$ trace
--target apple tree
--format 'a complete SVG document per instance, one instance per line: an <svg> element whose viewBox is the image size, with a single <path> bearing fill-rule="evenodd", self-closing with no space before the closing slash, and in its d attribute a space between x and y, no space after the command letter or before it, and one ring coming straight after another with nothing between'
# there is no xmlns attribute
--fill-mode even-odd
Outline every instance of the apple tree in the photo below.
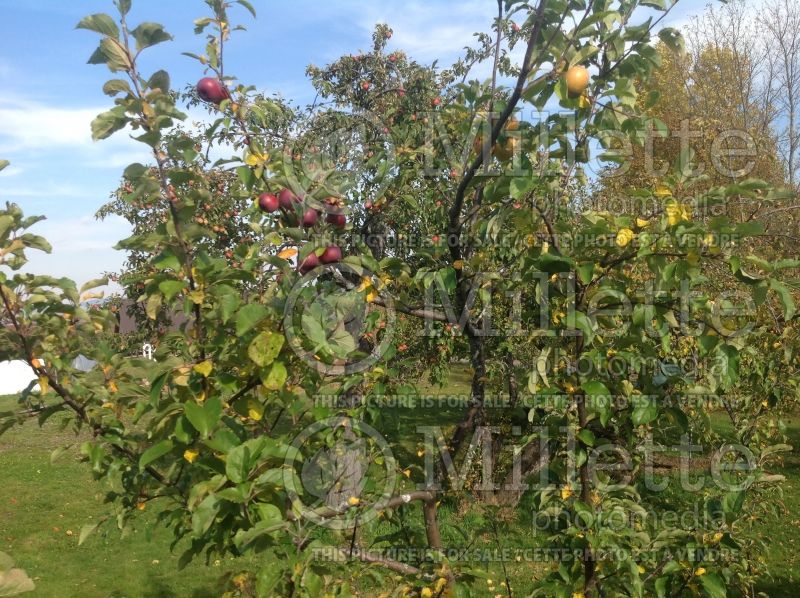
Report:
<svg viewBox="0 0 800 598"><path fill-rule="evenodd" d="M778 480L763 469L784 448L765 424L776 404L797 391L795 301L784 275L800 265L793 258L767 261L749 252L760 225L708 214L709 208L745 196L778 203L783 195L757 179L703 188L691 167L692 153L682 152L656 186L619 190L624 208L614 212L588 207L590 164L625 159L619 150L655 123L639 101L639 89L662 63L655 39L680 52L680 33L658 25L676 4L667 0L581 0L499 1L493 29L452 68L440 71L387 48L391 28L377 26L371 50L307 71L323 100L305 111L292 110L225 73L223 55L233 31L234 7L255 13L247 1L207 0L211 14L194 22L207 44L195 58L203 75L195 91L214 117L203 131L188 133L167 72L141 73L140 53L172 38L158 23L128 24L130 0L117 0L118 18L95 13L78 24L101 37L90 62L107 66L115 76L104 87L115 103L91 124L96 140L124 131L152 150L152 163L130 165L111 211L130 215L134 234L120 243L137 261L120 283L153 322L162 314L182 314L185 324L159 338L155 362L121 355L107 338L117 319L108 306L88 310L86 301L103 279L78 288L70 280L20 273L27 251L50 249L15 205L0 212L0 345L32 366L45 407L40 420L64 411L87 436L80 449L96 477L105 484L120 528L132 524L140 508L157 507L161 521L189 544L182 561L206 555L262 554L262 569L231 581L231 592L269 596L357 595L352 568L360 567L393 595L480 595L484 573L445 551L440 502L470 511L502 499L489 479L454 480L448 457L465 457L488 436L492 477L505 480L515 518L531 508L545 519L539 539L552 557L537 577L534 594L552 596L726 594L726 587L750 591L757 552L748 540L745 514L766 503ZM708 518L671 525L657 517L668 498L651 487L652 447L708 437L708 407L698 399L711 394L761 405L757 417L742 423L738 439L750 467L741 469L742 452L722 452L724 475L697 495ZM422 366L433 364L441 379L452 359L469 360L470 387L454 425L446 426L436 411L424 414L448 436L410 457L383 432L392 425L381 408L387 398L417 384ZM422 558L392 559L366 549L399 537L425 552ZM708 275L726 267L740 295L720 293ZM233 156L210 164L205 158L211 144L223 144ZM510 395L506 409L491 409L490 398L499 389ZM79 354L99 362L89 373L72 367ZM475 66L488 60L489 81L470 80ZM216 219L234 204L238 219ZM692 368L675 366L675 356L686 357ZM377 539L379 525L394 530ZM742 296L756 308L741 310Z"/></svg>

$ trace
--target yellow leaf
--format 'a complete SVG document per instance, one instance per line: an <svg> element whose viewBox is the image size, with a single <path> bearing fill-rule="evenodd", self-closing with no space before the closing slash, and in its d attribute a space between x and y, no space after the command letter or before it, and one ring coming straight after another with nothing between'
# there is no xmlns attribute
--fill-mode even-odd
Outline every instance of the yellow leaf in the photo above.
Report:
<svg viewBox="0 0 800 598"><path fill-rule="evenodd" d="M674 226L678 224L681 220L681 209L678 203L672 200L665 206L665 212L667 216L669 225Z"/></svg>
<svg viewBox="0 0 800 598"><path fill-rule="evenodd" d="M658 197L668 197L672 195L672 192L667 186L661 185L656 188L654 195Z"/></svg>
<svg viewBox="0 0 800 598"><path fill-rule="evenodd" d="M356 506L360 504L360 500L358 497L352 496L348 499L348 504L351 506Z"/></svg>
<svg viewBox="0 0 800 598"><path fill-rule="evenodd" d="M681 217L683 220L690 221L692 218L692 210L691 206L682 203L681 208Z"/></svg>
<svg viewBox="0 0 800 598"><path fill-rule="evenodd" d="M463 260L455 260L457 261L453 262L453 268L456 270L460 270L462 269L464 264Z"/></svg>
<svg viewBox="0 0 800 598"><path fill-rule="evenodd" d="M617 232L616 239L616 245L622 248L627 246L633 239L635 235L631 229L627 228L622 228Z"/></svg>
<svg viewBox="0 0 800 598"><path fill-rule="evenodd" d="M356 290L359 292L363 291L367 289L372 288L372 279L368 276L363 276L360 283Z"/></svg>
<svg viewBox="0 0 800 598"><path fill-rule="evenodd" d="M561 488L561 496L562 500L566 500L572 496L573 492L571 486L568 485Z"/></svg>
<svg viewBox="0 0 800 598"><path fill-rule="evenodd" d="M578 105L580 109L588 108L591 107L591 102L587 95L584 93L585 94L581 95L578 101Z"/></svg>
<svg viewBox="0 0 800 598"><path fill-rule="evenodd" d="M264 408L262 404L255 400L251 398L249 399L247 404L248 412L248 417L255 421L260 421L263 417Z"/></svg>
<svg viewBox="0 0 800 598"><path fill-rule="evenodd" d="M199 455L199 451L195 449L186 449L183 455L184 459L190 463L192 463L197 459Z"/></svg>
<svg viewBox="0 0 800 598"><path fill-rule="evenodd" d="M700 567L695 571L694 575L699 577L705 574L706 574L706 569L702 567Z"/></svg>
<svg viewBox="0 0 800 598"><path fill-rule="evenodd" d="M298 251L296 248L291 247L285 249L281 251L277 254L279 258L287 260L297 255Z"/></svg>
<svg viewBox="0 0 800 598"><path fill-rule="evenodd" d="M204 292L200 289L192 291L188 294L189 299L196 305L202 305L204 298Z"/></svg>
<svg viewBox="0 0 800 598"><path fill-rule="evenodd" d="M253 167L266 163L269 159L269 155L257 152L247 151L244 159L246 164Z"/></svg>
<svg viewBox="0 0 800 598"><path fill-rule="evenodd" d="M194 371L206 378L209 376L213 369L213 365L210 360L206 360L198 364L193 367Z"/></svg>
<svg viewBox="0 0 800 598"><path fill-rule="evenodd" d="M636 226L639 228L645 228L650 225L650 221L646 219L638 218L636 220Z"/></svg>
<svg viewBox="0 0 800 598"><path fill-rule="evenodd" d="M369 304L370 303L374 302L379 296L377 292L378 291L371 290L366 296L366 300Z"/></svg>
<svg viewBox="0 0 800 598"><path fill-rule="evenodd" d="M39 376L39 384L41 392L41 394L45 394L50 391L49 390L49 382L47 377L42 375L43 376Z"/></svg>
<svg viewBox="0 0 800 598"><path fill-rule="evenodd" d="M427 587L425 587L421 590L420 594L421 598L431 598L433 594L431 589Z"/></svg>

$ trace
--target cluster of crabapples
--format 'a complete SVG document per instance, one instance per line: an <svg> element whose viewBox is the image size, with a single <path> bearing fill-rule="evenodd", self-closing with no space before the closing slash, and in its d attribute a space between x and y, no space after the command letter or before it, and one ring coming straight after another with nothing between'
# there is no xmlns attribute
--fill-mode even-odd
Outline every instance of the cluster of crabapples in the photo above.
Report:
<svg viewBox="0 0 800 598"><path fill-rule="evenodd" d="M278 211L285 225L294 226L300 224L305 228L313 228L320 219L321 215L320 211L313 207L306 205L303 199L287 188L283 188L276 194L266 192L259 195L258 200L258 205L261 211L272 214ZM301 273L306 273L322 264L330 264L339 262L342 258L342 252L340 247L334 244L328 244L322 253L312 252L299 264L298 268ZM324 200L328 210L324 221L338 229L343 229L347 223L341 200L334 197L329 197Z"/></svg>

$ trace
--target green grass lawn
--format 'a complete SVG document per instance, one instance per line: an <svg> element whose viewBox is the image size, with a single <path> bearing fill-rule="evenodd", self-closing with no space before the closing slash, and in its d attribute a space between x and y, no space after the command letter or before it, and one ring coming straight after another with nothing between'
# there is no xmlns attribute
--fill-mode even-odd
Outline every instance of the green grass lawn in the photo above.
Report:
<svg viewBox="0 0 800 598"><path fill-rule="evenodd" d="M153 525L154 514L145 510L131 534L122 539L114 526L107 526L78 547L78 536L82 526L96 521L109 511L102 501L102 488L93 481L87 467L79 461L76 446L64 452L54 463L49 462L52 450L79 441L70 429L62 430L54 420L41 430L33 419L21 427L14 428L0 438L0 551L7 552L35 581L38 589L30 596L165 596L220 596L219 580L225 572L258 567L251 559L213 563L195 562L182 572L177 569L180 546L173 555L169 549L171 531ZM784 464L773 472L786 475L781 517L758 522L756 532L770 543L766 559L774 577L764 577L758 588L772 596L797 596L800 585L800 568L797 533L800 525L800 421L796 415L789 420L788 432L795 450L786 457ZM492 515L483 516L475 509L467 512L445 499L440 512L445 544L465 546L464 533L474 538L473 546L480 548L515 548L534 547L538 541L523 517L494 536L491 532ZM415 460L421 438L415 426L429 424L430 410L398 407L386 411L386 433L399 440L399 461ZM506 564L517 595L523 596L545 568L514 562ZM450 386L439 393L460 393L468 390L468 381L461 371L455 371ZM456 405L443 407L438 419L446 426L455 424L461 411ZM713 416L715 429L722 435L731 433L724 416ZM0 413L14 406L14 399L0 397ZM502 578L498 564L491 565L490 574L497 584ZM358 584L366 590L370 582L365 579ZM392 531L387 524L378 534ZM423 392L438 392L423 385Z"/></svg>

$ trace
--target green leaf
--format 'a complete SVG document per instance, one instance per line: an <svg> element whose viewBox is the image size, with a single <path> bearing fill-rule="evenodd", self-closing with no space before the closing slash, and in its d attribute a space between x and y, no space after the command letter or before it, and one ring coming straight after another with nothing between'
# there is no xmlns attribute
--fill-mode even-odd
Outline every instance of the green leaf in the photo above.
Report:
<svg viewBox="0 0 800 598"><path fill-rule="evenodd" d="M15 220L10 216L6 215L2 215L0 218L0 239L3 239L8 231L11 227Z"/></svg>
<svg viewBox="0 0 800 598"><path fill-rule="evenodd" d="M162 440L145 451L140 457L139 464L140 469L144 469L148 465L168 453L175 447L171 440Z"/></svg>
<svg viewBox="0 0 800 598"><path fill-rule="evenodd" d="M116 40L107 37L102 39L99 46L92 55L87 63L92 64L106 64L112 72L124 71L130 68L130 58L127 52Z"/></svg>
<svg viewBox="0 0 800 598"><path fill-rule="evenodd" d="M515 199L522 199L535 187L535 180L531 177L516 177L511 180L509 187L511 197Z"/></svg>
<svg viewBox="0 0 800 598"><path fill-rule="evenodd" d="M255 19L256 16L256 12L252 4L247 0L236 0L236 3L242 6L248 10Z"/></svg>
<svg viewBox="0 0 800 598"><path fill-rule="evenodd" d="M206 533L210 528L219 510L220 502L218 498L213 495L209 495L199 504L192 516L192 529L195 536L200 536Z"/></svg>
<svg viewBox="0 0 800 598"><path fill-rule="evenodd" d="M10 162L7 160L3 160L5 159L1 160L0 161L0 171L1 171L7 167L9 166Z"/></svg>
<svg viewBox="0 0 800 598"><path fill-rule="evenodd" d="M727 598L727 593L725 583L719 575L712 573L708 573L699 577L700 583L705 595L709 598Z"/></svg>
<svg viewBox="0 0 800 598"><path fill-rule="evenodd" d="M119 29L113 19L107 14L100 13L87 16L76 25L76 29L84 29L117 39L119 38Z"/></svg>
<svg viewBox="0 0 800 598"><path fill-rule="evenodd" d="M605 384L599 381L590 381L580 385L586 395L590 397L607 397L611 394L609 390Z"/></svg>
<svg viewBox="0 0 800 598"><path fill-rule="evenodd" d="M259 334L250 344L248 348L248 355L252 361L262 368L272 363L279 354L285 339L283 335L275 332L266 331Z"/></svg>
<svg viewBox="0 0 800 598"><path fill-rule="evenodd" d="M122 79L110 79L103 86L103 92L107 95L112 97L120 93L132 94L132 91L128 82Z"/></svg>
<svg viewBox="0 0 800 598"><path fill-rule="evenodd" d="M238 337L241 337L254 327L267 316L267 310L263 305L257 304L249 304L242 307L237 315L236 324L236 333Z"/></svg>
<svg viewBox="0 0 800 598"><path fill-rule="evenodd" d="M146 315L151 319L154 320L156 319L158 312L161 307L163 303L163 296L158 293L154 293L149 296L146 303L145 308Z"/></svg>
<svg viewBox="0 0 800 598"><path fill-rule="evenodd" d="M92 139L96 141L108 138L114 133L122 129L127 125L129 121L128 117L124 115L124 110L120 110L121 106L100 114L91 122Z"/></svg>
<svg viewBox="0 0 800 598"><path fill-rule="evenodd" d="M220 399L216 397L212 397L205 400L202 404L196 402L190 401L184 404L184 411L187 418L194 428L204 437L208 437L209 433L219 421L222 413L222 405Z"/></svg>
<svg viewBox="0 0 800 598"><path fill-rule="evenodd" d="M577 436L580 441L585 445L591 447L595 445L596 439L594 434L591 430L587 429L582 429Z"/></svg>
<svg viewBox="0 0 800 598"><path fill-rule="evenodd" d="M89 536L101 525L102 521L98 522L84 525L81 529L79 536L78 545L82 545Z"/></svg>
<svg viewBox="0 0 800 598"><path fill-rule="evenodd" d="M685 44L684 39L679 30L671 27L665 27L659 31L658 35L661 41L672 51L682 53L685 49Z"/></svg>
<svg viewBox="0 0 800 598"><path fill-rule="evenodd" d="M91 289L97 288L108 284L108 277L104 277L96 279L89 281L82 286L79 293L83 293Z"/></svg>
<svg viewBox="0 0 800 598"><path fill-rule="evenodd" d="M569 67L577 65L586 63L590 58L599 52L599 48L593 45L589 44L582 47L569 61Z"/></svg>
<svg viewBox="0 0 800 598"><path fill-rule="evenodd" d="M52 251L52 247L48 241L43 237L27 233L19 237L25 247L39 250L49 254Z"/></svg>
<svg viewBox="0 0 800 598"><path fill-rule="evenodd" d="M262 378L262 383L264 387L270 390L280 390L283 386L287 378L287 371L285 365L281 361L277 362L274 362L267 373Z"/></svg>
<svg viewBox="0 0 800 598"><path fill-rule="evenodd" d="M582 284L588 284L593 279L593 275L595 266L594 262L585 262L577 267L578 277Z"/></svg>
<svg viewBox="0 0 800 598"><path fill-rule="evenodd" d="M159 283L158 288L164 295L168 301L173 299L187 287L187 283L184 281L166 280Z"/></svg>
<svg viewBox="0 0 800 598"><path fill-rule="evenodd" d="M556 255L549 253L544 253L538 259L538 267L543 271L552 274L563 272L568 272L573 269L574 263L571 258L564 256Z"/></svg>
<svg viewBox="0 0 800 598"><path fill-rule="evenodd" d="M611 394L606 385L599 381L593 380L582 384L581 387L585 394L588 407L590 412L598 414L601 425L605 426L613 413Z"/></svg>
<svg viewBox="0 0 800 598"><path fill-rule="evenodd" d="M237 484L244 482L247 478L249 473L250 450L248 444L246 443L235 447L226 455L225 466L226 475L228 479Z"/></svg>
<svg viewBox="0 0 800 598"><path fill-rule="evenodd" d="M740 513L744 503L745 495L745 491L733 491L725 494L722 502L723 512L735 516Z"/></svg>
<svg viewBox="0 0 800 598"><path fill-rule="evenodd" d="M781 282L775 279L770 279L770 288L777 293L783 306L784 314L784 319L787 321L793 318L796 311L796 306L790 290Z"/></svg>
<svg viewBox="0 0 800 598"><path fill-rule="evenodd" d="M724 388L728 389L738 381L740 358L738 349L732 345L724 344L717 347L717 370L722 373L720 380L722 381Z"/></svg>
<svg viewBox="0 0 800 598"><path fill-rule="evenodd" d="M658 415L658 405L654 397L638 396L634 398L635 406L631 415L632 423L637 426L641 425L645 425L657 419Z"/></svg>
<svg viewBox="0 0 800 598"><path fill-rule="evenodd" d="M131 8L131 0L115 0L115 4L117 7L121 15L124 16L128 14Z"/></svg>
<svg viewBox="0 0 800 598"><path fill-rule="evenodd" d="M166 32L161 24L150 22L145 22L136 27L131 33L136 41L137 52L165 41L174 39L170 34Z"/></svg>
<svg viewBox="0 0 800 598"><path fill-rule="evenodd" d="M170 75L164 70L159 70L152 75L148 81L147 85L151 90L160 89L164 93L169 92L170 86Z"/></svg>
<svg viewBox="0 0 800 598"><path fill-rule="evenodd" d="M440 288L448 292L454 291L456 286L456 271L451 267L447 267L437 271L436 276L437 280L440 284Z"/></svg>

